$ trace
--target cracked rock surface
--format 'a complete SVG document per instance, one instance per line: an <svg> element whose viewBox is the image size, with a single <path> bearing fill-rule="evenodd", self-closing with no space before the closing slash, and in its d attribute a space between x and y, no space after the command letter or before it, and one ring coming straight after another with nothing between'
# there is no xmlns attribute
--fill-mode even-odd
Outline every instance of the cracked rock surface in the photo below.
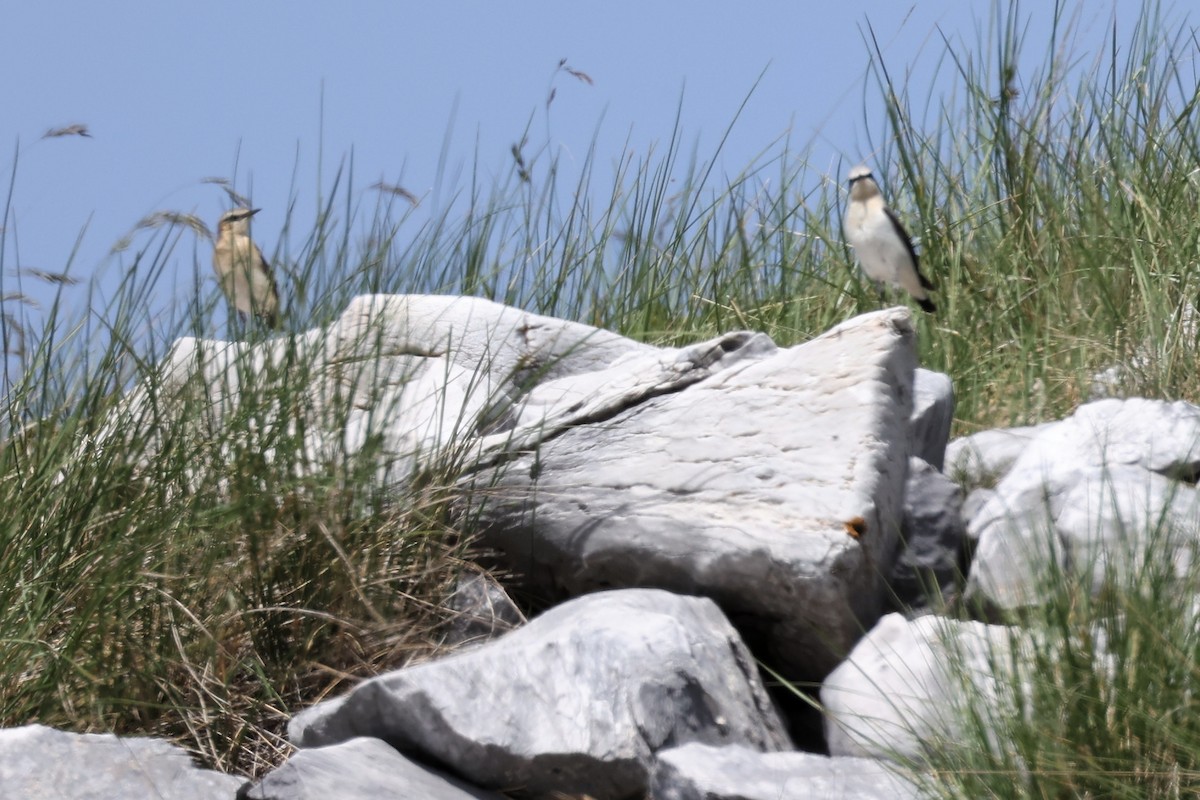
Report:
<svg viewBox="0 0 1200 800"><path fill-rule="evenodd" d="M857 317L806 343L782 350L756 337L738 335L676 351L639 351L574 385L593 406L621 397L626 408L600 421L560 426L534 450L514 450L511 458L476 474L479 499L471 517L479 521L484 544L506 554L507 564L538 594L563 597L607 588L649 586L714 598L761 655L789 677L818 680L831 670L883 610L885 580L899 534L911 437L915 338L908 310L891 309ZM553 409L563 389L553 380L530 391L523 419L535 409ZM672 391L636 394L630 386L661 386L668 374L676 375Z"/></svg>
<svg viewBox="0 0 1200 800"><path fill-rule="evenodd" d="M367 680L342 697L310 707L293 718L288 735L300 747L326 746L360 736L376 737L418 760L440 764L479 787L501 790L518 787L528 795L549 797L551 792L584 793L603 798L642 797L657 750L686 743L739 744L758 751L779 751L791 745L760 681L755 663L739 636L712 601L654 590L624 590L593 594L562 604L500 639L448 657Z"/></svg>

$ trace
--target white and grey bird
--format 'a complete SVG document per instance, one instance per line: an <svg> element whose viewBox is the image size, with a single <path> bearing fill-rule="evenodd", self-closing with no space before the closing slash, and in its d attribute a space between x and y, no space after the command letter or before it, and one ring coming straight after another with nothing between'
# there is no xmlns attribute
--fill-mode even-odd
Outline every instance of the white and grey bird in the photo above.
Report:
<svg viewBox="0 0 1200 800"><path fill-rule="evenodd" d="M868 167L861 165L851 169L848 177L850 196L844 219L844 231L848 242L854 249L862 269L874 282L903 288L915 299L924 311L931 313L937 309L927 292L935 288L920 271L918 258L909 236L894 213L885 203L879 188Z"/></svg>
<svg viewBox="0 0 1200 800"><path fill-rule="evenodd" d="M213 266L220 285L228 300L243 317L252 314L263 320L271 328L277 327L279 307L278 292L271 268L257 245L251 239L249 227L251 217L261 209L238 207L225 212L219 220L217 238L213 255Z"/></svg>

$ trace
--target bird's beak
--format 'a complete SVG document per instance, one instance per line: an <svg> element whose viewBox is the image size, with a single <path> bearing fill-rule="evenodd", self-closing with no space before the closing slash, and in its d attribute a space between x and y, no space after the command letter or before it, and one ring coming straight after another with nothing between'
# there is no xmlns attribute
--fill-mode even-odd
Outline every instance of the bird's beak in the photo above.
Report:
<svg viewBox="0 0 1200 800"><path fill-rule="evenodd" d="M262 209L258 208L254 208L249 210L248 215L252 216L258 213Z"/></svg>

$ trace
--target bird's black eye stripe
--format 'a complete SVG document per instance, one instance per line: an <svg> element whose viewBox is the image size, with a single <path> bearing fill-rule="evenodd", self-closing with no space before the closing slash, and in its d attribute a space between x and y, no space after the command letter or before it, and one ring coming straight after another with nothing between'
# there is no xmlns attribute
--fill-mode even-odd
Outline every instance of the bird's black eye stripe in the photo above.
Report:
<svg viewBox="0 0 1200 800"><path fill-rule="evenodd" d="M874 177L871 173L866 173L864 174L852 177L849 180L849 185L853 185L857 182L861 180Z"/></svg>

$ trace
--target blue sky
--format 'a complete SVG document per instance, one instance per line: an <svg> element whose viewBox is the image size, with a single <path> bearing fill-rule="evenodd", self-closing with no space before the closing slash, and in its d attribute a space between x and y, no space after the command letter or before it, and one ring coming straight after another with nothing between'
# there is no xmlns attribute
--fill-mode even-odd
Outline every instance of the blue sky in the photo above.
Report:
<svg viewBox="0 0 1200 800"><path fill-rule="evenodd" d="M229 201L206 177L227 177L262 210L254 233L270 253L293 192L302 218L316 194L319 157L326 182L340 161L353 153L356 192L379 180L401 185L424 200L416 214L436 214L439 156L446 152L443 191L467 180L476 160L486 180L511 168L510 148L534 116L533 140L550 139L563 157L581 160L595 138L599 164L611 164L625 151L639 157L668 140L681 101L683 141L709 155L757 79L762 77L723 152L722 168L736 173L783 135L831 174L869 156L865 120L877 135L884 131L878 94L867 82L866 22L873 26L893 77L930 87L944 36L969 48L986 26L993 5L962 0L802 2L521 2L249 2L159 3L118 1L101 3L33 2L4 4L0 27L0 177L6 185L19 147L0 287L11 292L16 266L59 272L78 246L71 272L82 279L124 268L108 251L141 217L163 208L196 213L212 226ZM1141 2L1088 3L1077 20L1081 41L1101 43L1113 18L1131 27ZM1027 3L1031 38L1045 37L1051 3ZM48 128L85 123L93 136L39 140ZM591 85L554 70L562 58L592 78ZM177 255L190 276L192 255L186 249ZM551 87L557 92L548 116L542 112ZM217 292L210 276L202 291Z"/></svg>

